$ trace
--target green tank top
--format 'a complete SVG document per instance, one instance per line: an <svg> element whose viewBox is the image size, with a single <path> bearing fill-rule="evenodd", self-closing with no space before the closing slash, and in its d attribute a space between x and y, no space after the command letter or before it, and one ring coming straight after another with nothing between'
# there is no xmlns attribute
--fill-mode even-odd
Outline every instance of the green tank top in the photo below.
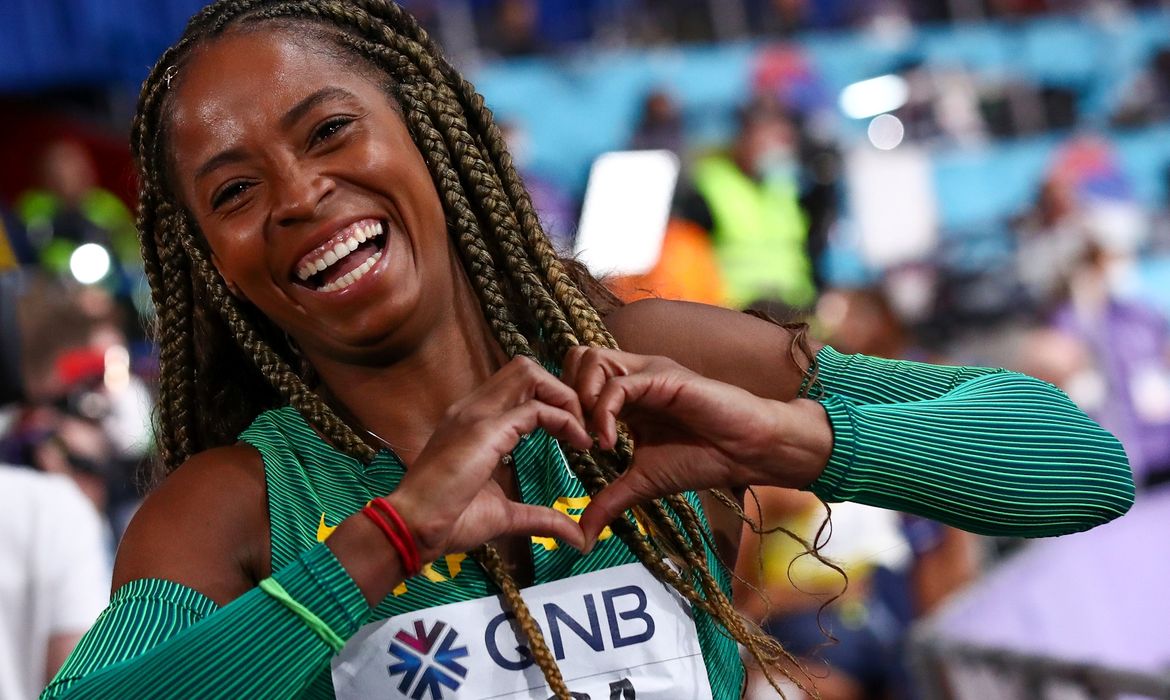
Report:
<svg viewBox="0 0 1170 700"><path fill-rule="evenodd" d="M319 541L323 541L337 524L374 498L394 491L405 472L402 464L391 451L381 450L367 466L327 444L295 409L288 407L263 412L239 438L257 449L263 457L269 505L272 570L278 571ZM367 623L416 610L494 595L498 592L481 567L463 553L448 554L405 582L371 611ZM557 442L542 431L536 431L512 452L523 502L550 506L577 517L589 501L583 486L571 471ZM533 537L530 548L537 584L638 561L628 548L607 529L589 557L548 538ZM705 612L695 611L695 625L715 700L739 698L744 675L736 643ZM726 593L730 593L730 576L713 551L707 548L707 562ZM317 678L306 697L333 697L331 678L327 671ZM703 519L697 496L686 494Z"/></svg>

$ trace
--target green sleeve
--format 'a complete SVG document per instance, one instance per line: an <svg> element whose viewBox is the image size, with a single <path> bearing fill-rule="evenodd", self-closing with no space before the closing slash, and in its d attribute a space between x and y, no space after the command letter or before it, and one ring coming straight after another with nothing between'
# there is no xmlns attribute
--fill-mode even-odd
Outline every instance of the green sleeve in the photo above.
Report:
<svg viewBox="0 0 1170 700"><path fill-rule="evenodd" d="M938 398L968 380L991 374L1008 373L1005 369L935 365L907 360L893 360L857 354L845 355L826 345L816 354L817 379L810 393L814 397L820 394L840 396L861 404L899 403Z"/></svg>
<svg viewBox="0 0 1170 700"><path fill-rule="evenodd" d="M334 650L299 617L281 603L256 587L222 609L194 590L163 580L138 580L121 587L91 630L85 635L41 698L118 699L140 697L163 698L203 698L211 687L218 697L249 698L294 698L328 668ZM318 545L272 576L296 599L344 639L358 630L369 609L359 589L326 546Z"/></svg>
<svg viewBox="0 0 1170 700"><path fill-rule="evenodd" d="M937 366L854 355L848 357L826 347L817 356L819 378L812 394L825 406L834 434L834 446L826 470L808 489L827 502L850 501L911 513L980 534L1023 537L1053 536L1085 530L1123 515L1134 501L1134 484L1122 445L1051 384L1007 370Z"/></svg>

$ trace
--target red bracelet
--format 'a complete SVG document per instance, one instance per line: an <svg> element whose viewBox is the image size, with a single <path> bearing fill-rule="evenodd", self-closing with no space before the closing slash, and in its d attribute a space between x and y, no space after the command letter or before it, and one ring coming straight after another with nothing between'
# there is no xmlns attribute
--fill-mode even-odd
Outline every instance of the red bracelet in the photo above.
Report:
<svg viewBox="0 0 1170 700"><path fill-rule="evenodd" d="M378 510L371 505L366 505L361 512L373 522L383 533L400 558L408 578L418 574L422 568L417 565L417 554L413 558L406 546L396 532L394 527L381 516Z"/></svg>
<svg viewBox="0 0 1170 700"><path fill-rule="evenodd" d="M384 497L380 497L373 500L371 504L385 515L397 529L401 539L407 550L416 573L422 569L422 563L415 539L407 527L405 522L390 502Z"/></svg>
<svg viewBox="0 0 1170 700"><path fill-rule="evenodd" d="M422 558L419 554L419 543L414 541L414 537L406 526L406 522L398 512L384 496L380 496L372 501L373 507L379 509L394 525L410 553L417 568L422 570Z"/></svg>

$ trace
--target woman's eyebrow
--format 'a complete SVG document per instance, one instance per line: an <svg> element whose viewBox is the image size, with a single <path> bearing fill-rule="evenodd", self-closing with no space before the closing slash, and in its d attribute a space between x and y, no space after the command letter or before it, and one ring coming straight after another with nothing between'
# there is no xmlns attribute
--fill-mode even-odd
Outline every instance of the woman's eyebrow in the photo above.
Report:
<svg viewBox="0 0 1170 700"><path fill-rule="evenodd" d="M316 91L301 100L286 112L280 119L281 128L287 130L315 107L327 101L335 99L339 100L355 98L352 93L342 88L336 87L327 87ZM219 167L245 159L245 154L241 148L230 148L208 159L195 173L195 180L203 178Z"/></svg>
<svg viewBox="0 0 1170 700"><path fill-rule="evenodd" d="M335 99L354 98L353 94L346 90L338 87L325 87L307 96L287 111L280 121L281 128L286 129L290 128L306 114L321 103Z"/></svg>

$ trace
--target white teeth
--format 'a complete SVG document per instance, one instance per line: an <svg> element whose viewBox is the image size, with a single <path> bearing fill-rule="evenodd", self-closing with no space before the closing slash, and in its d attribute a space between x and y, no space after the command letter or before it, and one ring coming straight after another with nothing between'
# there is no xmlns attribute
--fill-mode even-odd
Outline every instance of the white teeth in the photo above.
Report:
<svg viewBox="0 0 1170 700"><path fill-rule="evenodd" d="M343 289L351 285L365 275L379 261L382 256L382 251L377 251L372 255L357 268L341 277L341 278L321 287L320 291L325 292L331 292Z"/></svg>
<svg viewBox="0 0 1170 700"><path fill-rule="evenodd" d="M314 259L303 264L297 269L296 274L301 281L306 281L315 274L323 271L356 250L363 243L384 234L382 222L374 222L363 225L353 226L348 230L349 236L341 241L332 242L330 247L325 249ZM341 283L346 277L336 280L333 284ZM368 260L375 260L373 256Z"/></svg>

